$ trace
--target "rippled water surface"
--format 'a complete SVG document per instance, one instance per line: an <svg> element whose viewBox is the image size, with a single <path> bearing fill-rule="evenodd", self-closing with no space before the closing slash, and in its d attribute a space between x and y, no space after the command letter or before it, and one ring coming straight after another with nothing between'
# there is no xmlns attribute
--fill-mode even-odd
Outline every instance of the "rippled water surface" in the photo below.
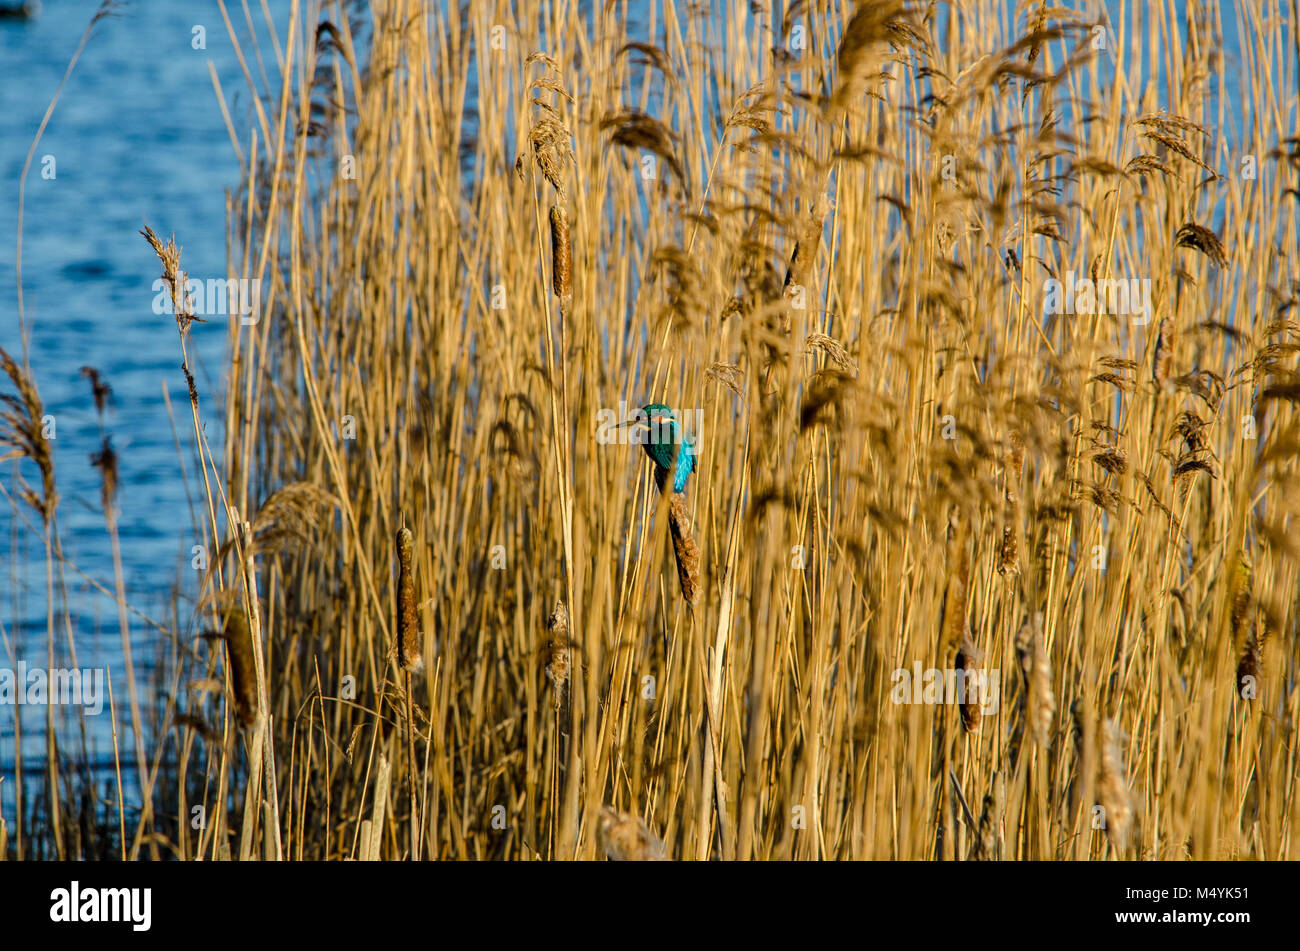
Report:
<svg viewBox="0 0 1300 951"><path fill-rule="evenodd" d="M175 322L152 311L159 264L138 231L147 223L163 236L175 232L191 277L221 277L226 273L226 192L237 184L238 166L210 75L217 74L239 127L252 101L216 3L155 2L130 4L97 25L38 144L27 179L22 264L28 360L54 428L55 465L61 499L57 516L68 561L110 589L115 575L100 500L100 477L88 458L100 446L100 427L81 366L97 367L114 391L106 425L120 459L118 500L124 580L131 605L171 627L172 590L182 590L182 635L194 636L187 606L196 586L188 555L195 534L187 485L194 485L193 437ZM21 361L23 352L15 278L19 182L26 156L53 94L98 4L92 0L51 0L33 21L0 20L0 344ZM46 572L41 538L0 497L0 667L46 664ZM123 724L126 680L116 606L70 568L64 572L78 667L108 668ZM220 447L220 404L227 326L219 318L192 327L190 353L212 442ZM15 758L13 707L0 709L0 806L12 816ZM129 629L142 685L167 642L154 628L132 615ZM43 709L23 707L24 764L28 772L44 770ZM104 764L112 754L108 707L97 717L85 717L90 759ZM78 753L82 739L74 710L61 709L65 750ZM14 494L18 474L11 460L0 464L0 486ZM63 635L55 664L70 664L68 638ZM195 26L205 27L206 50L193 49ZM37 524L31 508L19 505L20 514Z"/></svg>

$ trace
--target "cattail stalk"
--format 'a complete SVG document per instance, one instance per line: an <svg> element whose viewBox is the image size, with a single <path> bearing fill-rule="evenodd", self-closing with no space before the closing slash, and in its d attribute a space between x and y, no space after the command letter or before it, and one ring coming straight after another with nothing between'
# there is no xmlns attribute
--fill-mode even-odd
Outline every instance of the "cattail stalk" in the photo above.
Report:
<svg viewBox="0 0 1300 951"><path fill-rule="evenodd" d="M547 621L550 661L546 668L546 673L554 688L555 693L553 704L555 729L550 746L550 812L552 819L548 833L548 848L551 859L555 857L556 822L559 815L559 801L560 793L559 770L560 755L559 751L561 713L566 696L571 671L568 612L563 601L559 600Z"/></svg>

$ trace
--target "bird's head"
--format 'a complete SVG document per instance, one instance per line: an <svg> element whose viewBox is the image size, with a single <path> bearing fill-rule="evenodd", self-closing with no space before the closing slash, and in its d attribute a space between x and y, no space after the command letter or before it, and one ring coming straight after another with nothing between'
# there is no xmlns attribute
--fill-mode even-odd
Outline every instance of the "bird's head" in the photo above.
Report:
<svg viewBox="0 0 1300 951"><path fill-rule="evenodd" d="M690 437L685 434L673 410L664 403L650 403L637 410L632 419L619 423L619 427L629 427L634 434L633 441L642 445L656 467L656 477L662 487L669 471L674 471L673 490L679 492L684 490L687 478L695 468L695 447Z"/></svg>

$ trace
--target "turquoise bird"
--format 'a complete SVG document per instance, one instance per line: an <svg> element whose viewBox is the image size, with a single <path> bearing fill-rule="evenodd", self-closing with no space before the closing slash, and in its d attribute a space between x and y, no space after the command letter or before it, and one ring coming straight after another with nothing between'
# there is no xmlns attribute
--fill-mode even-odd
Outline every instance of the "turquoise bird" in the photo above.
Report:
<svg viewBox="0 0 1300 951"><path fill-rule="evenodd" d="M689 477L696 468L696 448L692 439L684 432L672 409L665 404L651 403L638 410L636 416L622 425L630 425L645 431L643 446L654 465L656 483L662 493L665 489L671 472L672 478L672 492L679 494L684 492Z"/></svg>

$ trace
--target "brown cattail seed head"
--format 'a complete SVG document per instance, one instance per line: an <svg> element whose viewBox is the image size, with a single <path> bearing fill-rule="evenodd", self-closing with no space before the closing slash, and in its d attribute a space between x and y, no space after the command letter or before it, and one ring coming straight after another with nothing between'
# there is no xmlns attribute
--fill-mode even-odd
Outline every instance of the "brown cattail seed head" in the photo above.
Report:
<svg viewBox="0 0 1300 951"><path fill-rule="evenodd" d="M959 509L954 508L950 514L947 545L947 579L944 600L944 610L940 640L943 666L949 666L949 661L959 647L966 630L969 576L969 552L967 542L967 521Z"/></svg>
<svg viewBox="0 0 1300 951"><path fill-rule="evenodd" d="M553 287L555 295L563 300L571 297L571 243L569 223L566 210L561 203L555 203L550 210L550 219L553 272Z"/></svg>
<svg viewBox="0 0 1300 951"><path fill-rule="evenodd" d="M673 493L670 500L669 518L670 532L680 585L684 599L692 606L696 603L699 584L700 552L693 537L690 517L684 495Z"/></svg>
<svg viewBox="0 0 1300 951"><path fill-rule="evenodd" d="M1122 750L1123 736L1116 722L1109 718L1102 718L1099 728L1098 798L1103 809L1105 831L1113 846L1121 850L1126 846L1134 811Z"/></svg>
<svg viewBox="0 0 1300 951"><path fill-rule="evenodd" d="M249 727L256 721L258 708L256 667L254 656L254 647L248 622L244 612L236 606L227 610L222 636L226 644L229 669L237 716L242 726Z"/></svg>
<svg viewBox="0 0 1300 951"><path fill-rule="evenodd" d="M981 816L979 820L976 839L972 846L971 858L975 860L991 860L997 858L1005 796L1005 783L1001 774L995 772L992 779L992 790L984 796Z"/></svg>
<svg viewBox="0 0 1300 951"><path fill-rule="evenodd" d="M557 601L555 609L548 619L547 625L550 636L549 647L550 661L546 668L546 674L555 688L554 707L557 711L562 707L570 675L570 660L567 609L562 601Z"/></svg>
<svg viewBox="0 0 1300 951"><path fill-rule="evenodd" d="M1258 694L1261 654L1261 646L1252 614L1252 592L1253 572L1251 566L1243 553L1239 553L1234 574L1232 599L1230 609L1230 621L1232 640L1238 661L1236 675L1237 691L1245 699L1254 699Z"/></svg>
<svg viewBox="0 0 1300 951"><path fill-rule="evenodd" d="M1165 317L1160 320L1159 331L1153 361L1153 379L1157 385L1163 387L1169 380L1173 373L1173 352L1176 340L1172 318Z"/></svg>
<svg viewBox="0 0 1300 951"><path fill-rule="evenodd" d="M643 821L635 816L606 807L601 810L597 823L597 837L600 848L608 858L614 861L666 861L666 850L664 845L649 829Z"/></svg>
<svg viewBox="0 0 1300 951"><path fill-rule="evenodd" d="M398 657L402 668L415 674L423 670L423 637L417 613L412 565L413 545L413 535L409 529L401 527L396 536L396 543L399 565L398 588Z"/></svg>
<svg viewBox="0 0 1300 951"><path fill-rule="evenodd" d="M1005 508L1004 522L1002 540L1000 547L997 569L1000 575L1007 577L1013 577L1019 574L1020 570L1018 559L1019 553L1019 541L1016 526L1013 521L1016 515L1016 506L1009 502Z"/></svg>
<svg viewBox="0 0 1300 951"><path fill-rule="evenodd" d="M1016 639L1016 649L1026 688L1025 715L1030 731L1036 742L1045 747L1050 745L1050 728L1055 709L1055 699L1051 686L1051 671L1044 642L1042 612L1023 625Z"/></svg>
<svg viewBox="0 0 1300 951"><path fill-rule="evenodd" d="M975 646L968 626L962 639L956 658L956 668L963 673L961 680L963 694L960 700L960 710L963 729L968 733L978 733L982 722L981 702L986 699L980 695L987 682L983 678L987 675L980 669L984 656L983 652Z"/></svg>

